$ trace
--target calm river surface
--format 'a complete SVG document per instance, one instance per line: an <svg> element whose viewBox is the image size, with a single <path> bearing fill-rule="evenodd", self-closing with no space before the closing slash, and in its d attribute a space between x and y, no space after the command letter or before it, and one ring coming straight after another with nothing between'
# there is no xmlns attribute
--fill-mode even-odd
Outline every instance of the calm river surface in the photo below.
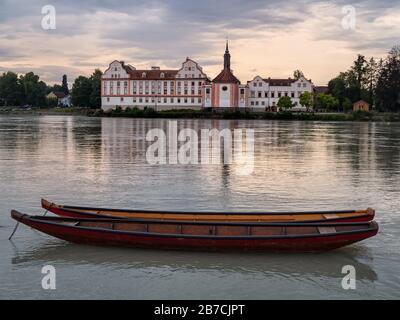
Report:
<svg viewBox="0 0 400 320"><path fill-rule="evenodd" d="M202 128L255 128L255 162L253 175L239 176L234 165L172 165L152 166L146 162L145 134L149 129L166 127L169 120L117 119L54 116L32 117L3 116L0 120L0 297L4 299L257 299L373 299L400 298L400 124L249 121L179 120L178 127L198 130ZM50 237L20 225L11 243L7 239L16 223L10 218L10 209L16 209L33 214L43 214L40 204L41 196L60 203L113 207L177 210L262 211L375 208L381 229L378 236L347 248L324 254L241 254L178 252L93 247L70 244ZM46 265L55 266L57 274L56 291L46 291L41 288L41 268ZM357 273L357 290L342 290L342 268L345 264L355 266Z"/></svg>

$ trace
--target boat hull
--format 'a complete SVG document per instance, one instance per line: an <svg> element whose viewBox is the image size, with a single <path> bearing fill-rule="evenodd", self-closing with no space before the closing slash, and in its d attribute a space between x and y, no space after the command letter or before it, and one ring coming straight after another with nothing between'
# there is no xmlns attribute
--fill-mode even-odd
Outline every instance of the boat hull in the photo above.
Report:
<svg viewBox="0 0 400 320"><path fill-rule="evenodd" d="M363 230L356 232L343 232L339 234L315 235L301 235L274 237L260 237L254 236L250 237L242 236L204 236L195 235L191 236L175 234L155 234L140 232L130 232L118 231L107 229L80 227L72 225L66 225L44 220L40 220L36 217L32 217L13 211L12 216L14 219L24 224L44 233L73 243L94 245L126 247L161 249L210 251L251 251L280 252L284 251L291 252L317 252L334 250L366 239L375 236L378 231L378 225L374 222L366 224Z"/></svg>

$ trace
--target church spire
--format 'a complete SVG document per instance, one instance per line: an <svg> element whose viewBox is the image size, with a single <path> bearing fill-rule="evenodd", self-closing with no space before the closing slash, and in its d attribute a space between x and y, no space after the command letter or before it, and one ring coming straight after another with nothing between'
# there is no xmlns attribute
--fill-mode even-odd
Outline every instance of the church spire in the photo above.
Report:
<svg viewBox="0 0 400 320"><path fill-rule="evenodd" d="M226 44L226 50L224 56L224 69L226 69L230 70L231 64L231 56L229 50L229 44L227 39Z"/></svg>

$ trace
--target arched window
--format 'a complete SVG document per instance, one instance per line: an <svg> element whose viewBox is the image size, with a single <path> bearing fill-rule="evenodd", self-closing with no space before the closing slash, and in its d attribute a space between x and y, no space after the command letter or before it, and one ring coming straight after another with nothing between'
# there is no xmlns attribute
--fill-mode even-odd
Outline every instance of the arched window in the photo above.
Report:
<svg viewBox="0 0 400 320"><path fill-rule="evenodd" d="M146 73L144 71L142 74L142 78L146 78Z"/></svg>

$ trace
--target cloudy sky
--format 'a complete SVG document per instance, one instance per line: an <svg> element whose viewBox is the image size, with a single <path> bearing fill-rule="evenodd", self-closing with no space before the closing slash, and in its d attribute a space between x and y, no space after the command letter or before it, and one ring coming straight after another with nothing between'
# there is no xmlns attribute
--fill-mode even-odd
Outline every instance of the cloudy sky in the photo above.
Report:
<svg viewBox="0 0 400 320"><path fill-rule="evenodd" d="M10 70L20 73L31 71L37 72L46 83L60 82L62 74L67 73L70 83L78 74L89 75L96 68L105 69L110 62L116 59L125 61L139 68L147 68L153 65L169 68L179 68L185 57L190 57L200 63L211 79L221 70L225 39L229 38L232 57L232 68L241 81L245 82L259 75L266 77L291 77L294 69L301 69L315 84L324 85L339 72L347 69L358 53L368 56L384 57L393 45L400 44L400 0L335 0L325 1L235 0L96 0L42 1L0 0L0 71ZM42 8L46 5L52 5L56 10L56 29L46 30L42 29ZM352 27L352 7L355 11L355 28Z"/></svg>

